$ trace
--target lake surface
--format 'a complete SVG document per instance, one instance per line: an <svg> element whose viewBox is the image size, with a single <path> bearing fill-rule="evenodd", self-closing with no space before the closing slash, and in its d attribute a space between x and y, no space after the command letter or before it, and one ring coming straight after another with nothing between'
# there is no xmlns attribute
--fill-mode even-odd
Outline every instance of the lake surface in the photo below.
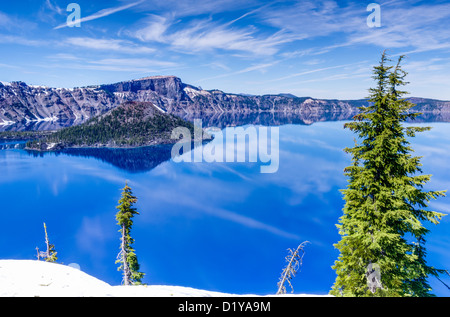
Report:
<svg viewBox="0 0 450 317"><path fill-rule="evenodd" d="M151 150L144 148L125 153L111 150L97 152L75 151L69 153L34 155L19 149L0 149L0 194L2 222L0 233L0 259L35 259L36 247L45 250L43 222L47 224L50 242L54 244L58 253L58 262L66 264L77 263L85 272L114 285L121 284L121 275L115 262L119 249L119 230L115 218L117 204L126 180L139 200L136 206L140 214L134 218L132 233L141 269L146 275L143 282L149 284L177 285L238 294L275 294L288 248L295 248L303 241L309 241L301 270L292 282L296 293L327 294L334 282L335 274L331 267L339 254L333 245L341 239L335 226L342 213L343 201L339 189L345 188L347 182L342 170L350 164L350 157L341 149L353 145L354 134L343 129L343 120L302 125L287 124L279 127L279 167L276 173L260 174L261 163L177 163L170 159L170 148L164 147ZM420 123L434 128L411 140L417 155L423 155L423 171L434 175L425 189L450 190L450 123ZM427 237L428 263L436 267L449 269L450 257L450 217L446 216L438 226L430 226L432 233ZM434 201L430 206L434 210L450 213L450 196ZM450 291L433 276L430 281L436 295L449 297ZM442 277L446 283L450 285L450 278Z"/></svg>

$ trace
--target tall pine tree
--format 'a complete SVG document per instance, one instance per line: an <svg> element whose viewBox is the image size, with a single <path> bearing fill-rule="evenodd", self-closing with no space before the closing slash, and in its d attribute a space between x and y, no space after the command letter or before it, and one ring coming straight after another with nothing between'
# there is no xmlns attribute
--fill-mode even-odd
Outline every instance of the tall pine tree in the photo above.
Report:
<svg viewBox="0 0 450 317"><path fill-rule="evenodd" d="M116 263L120 263L118 270L123 272L123 285L140 285L144 274L145 273L139 272L140 267L135 251L132 247L134 240L131 236L130 233L133 223L132 217L139 214L133 206L137 201L137 197L133 196L132 190L127 184L122 190L121 200L119 200L119 204L116 208L119 210L116 215L117 224L122 228L118 231L121 233L121 239L120 251Z"/></svg>
<svg viewBox="0 0 450 317"><path fill-rule="evenodd" d="M420 157L410 155L413 150L407 139L431 128L425 127L404 127L402 123L419 115L408 111L415 105L401 98L407 93L398 89L405 84L405 74L400 65L403 57L399 57L397 65L387 66L389 60L384 52L379 65L374 67L373 76L377 84L376 88L370 89L369 106L361 108L360 114L356 115L353 122L348 123L344 126L358 135L354 148L345 149L352 157L353 164L345 169L349 184L343 192L345 203L342 216L337 226L342 239L334 246L341 252L333 268L338 274L331 293L338 296L430 296L431 288L426 279L430 275L436 276L443 271L428 265L426 261L425 236L429 231L422 223L426 221L437 225L444 214L427 210L429 201L445 194L445 191L424 191L423 187L430 179L431 175L422 175ZM374 267L378 276L378 280L373 279Z"/></svg>

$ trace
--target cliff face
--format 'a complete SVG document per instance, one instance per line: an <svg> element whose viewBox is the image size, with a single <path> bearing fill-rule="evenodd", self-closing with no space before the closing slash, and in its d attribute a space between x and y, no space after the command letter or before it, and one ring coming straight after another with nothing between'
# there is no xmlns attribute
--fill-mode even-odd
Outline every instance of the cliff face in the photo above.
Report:
<svg viewBox="0 0 450 317"><path fill-rule="evenodd" d="M184 85L179 78L172 76L157 76L155 77L149 77L138 80L129 81L106 85L102 85L97 88L98 90L107 92L109 95L114 97L120 103L127 101L133 101L150 102L167 112L173 112L172 109L183 108L188 107L191 101L184 91Z"/></svg>
<svg viewBox="0 0 450 317"><path fill-rule="evenodd" d="M34 122L66 122L70 125L79 124L94 116L102 114L127 101L151 102L163 111L189 117L195 114L235 114L246 115L254 113L269 112L307 116L318 116L328 113L341 113L348 117L357 112L357 107L366 103L364 100L322 100L305 97L301 98L286 94L274 95L253 96L226 93L218 90L211 90L207 91L184 83L178 78L173 76L157 76L112 84L70 89L35 86L30 86L22 82L0 83L0 126L6 126L19 122L25 123ZM450 102L416 98L411 100L418 103L417 110L445 112L450 111Z"/></svg>
<svg viewBox="0 0 450 317"><path fill-rule="evenodd" d="M71 124L81 123L94 116L102 114L127 101L151 102L165 112L180 114L209 113L238 113L242 114L265 111L288 112L288 113L341 111L350 112L355 110L351 102L334 100L320 100L309 98L298 98L293 96L277 95L251 96L225 93L218 90L206 91L190 85L184 84L179 78L172 76L158 76L112 84L71 89L30 86L22 82L0 83L0 125L6 125L19 122L44 122L67 121Z"/></svg>
<svg viewBox="0 0 450 317"><path fill-rule="evenodd" d="M6 125L7 123L26 121L62 121L69 120L82 122L93 116L101 114L119 105L117 98L108 94L107 92L94 88L77 88L73 89L53 88L38 86L29 86L22 82L15 82L11 83L0 83L0 124Z"/></svg>

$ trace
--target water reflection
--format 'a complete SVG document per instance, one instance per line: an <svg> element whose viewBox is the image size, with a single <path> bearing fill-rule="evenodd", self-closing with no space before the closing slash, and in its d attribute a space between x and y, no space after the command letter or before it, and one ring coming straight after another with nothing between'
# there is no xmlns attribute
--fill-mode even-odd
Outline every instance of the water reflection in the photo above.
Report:
<svg viewBox="0 0 450 317"><path fill-rule="evenodd" d="M55 156L64 155L88 158L94 158L103 162L108 163L116 167L129 173L144 173L152 170L164 162L169 161L172 157L172 152L173 144L164 144L162 145L157 145L134 148L70 148L52 152L46 152L31 150L24 150L31 156L36 157ZM25 149L25 142L19 143L11 142L7 144L0 144L0 149ZM189 148L194 150L197 145L193 142ZM184 146L179 151L178 155L183 155ZM203 145L207 143L209 141L204 141Z"/></svg>
<svg viewBox="0 0 450 317"><path fill-rule="evenodd" d="M346 111L331 111L323 109L318 111L303 110L300 112L249 112L243 113L233 112L211 113L173 113L176 115L188 121L192 122L196 119L203 119L203 127L214 127L223 128L227 126L257 125L272 126L276 126L288 124L309 125L319 122L352 120L353 116L358 113L357 109ZM68 121L56 121L48 122L44 121L38 122L20 122L12 125L4 126L0 126L0 131L47 131L58 130L70 126L83 123L82 121L66 120ZM421 114L414 122L450 122L450 112L438 111L428 112L430 111Z"/></svg>
<svg viewBox="0 0 450 317"><path fill-rule="evenodd" d="M256 125L271 126L277 126L289 124L302 125L311 125L320 122L343 121L352 120L359 111L341 111L337 112L333 111L306 111L299 113L269 112L231 113L229 112L219 113L181 113L177 115L186 120L193 122L194 119L202 119L204 127L216 127L223 128L229 126ZM450 112L423 112L414 120L408 120L411 122L421 123L430 122L450 122Z"/></svg>
<svg viewBox="0 0 450 317"><path fill-rule="evenodd" d="M150 171L162 163L171 159L171 153L172 145L157 145L155 146L142 147L129 149L109 148L80 148L66 149L55 152L45 152L31 151L27 150L28 154L34 157L43 157L47 155L59 155L63 154L71 156L90 158L94 158L107 163L111 164L116 167L131 173L140 173Z"/></svg>
<svg viewBox="0 0 450 317"><path fill-rule="evenodd" d="M202 119L203 126L208 127L214 127L223 128L229 126L257 125L268 126L278 126L287 124L310 125L317 122L330 121L341 121L351 119L357 112L353 111L343 112L321 111L315 112L305 111L301 113L268 112L260 112L238 113L227 112L219 113L182 113L177 115L186 120L193 122L194 119Z"/></svg>
<svg viewBox="0 0 450 317"><path fill-rule="evenodd" d="M10 141L6 142L2 141L4 142L0 142L0 150L15 149L24 149L26 144L26 141Z"/></svg>
<svg viewBox="0 0 450 317"><path fill-rule="evenodd" d="M274 112L228 113L190 113L177 114L182 118L192 122L196 119L201 119L203 127L216 127L221 129L231 126L256 125L269 126L278 126L290 124L299 125L309 125L320 122L342 121L351 120L356 113L351 111L343 112L322 111L318 112L286 113ZM172 145L159 145L154 146L126 149L102 148L87 148L67 149L56 152L45 152L27 151L31 156L58 155L62 154L81 157L91 157L110 164L118 168L131 173L138 173L147 172L153 169L162 163L171 159L171 153ZM6 127L9 129L16 129L20 131L37 129L35 130L58 129L74 123L68 121L66 122L37 122L26 125L21 123L17 125ZM450 113L444 112L438 112L434 113L428 112L422 114L413 121L417 123L432 122L450 122ZM0 142L0 149L23 149L25 146L25 141Z"/></svg>
<svg viewBox="0 0 450 317"><path fill-rule="evenodd" d="M75 120L68 120L64 121L40 121L20 122L10 125L0 126L0 132L7 131L52 131L57 130L77 124L82 123L81 121L76 122Z"/></svg>

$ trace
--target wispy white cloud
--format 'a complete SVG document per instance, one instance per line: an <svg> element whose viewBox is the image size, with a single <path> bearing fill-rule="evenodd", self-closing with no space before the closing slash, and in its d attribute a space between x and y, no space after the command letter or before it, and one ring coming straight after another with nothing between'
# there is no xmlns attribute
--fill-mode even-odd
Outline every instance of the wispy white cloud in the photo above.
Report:
<svg viewBox="0 0 450 317"><path fill-rule="evenodd" d="M314 1L307 0L299 2L293 6L289 5L285 6L281 5L271 10L258 12L262 20L273 26L303 35L305 38L312 39L326 36L335 35L332 41L327 41L327 45L312 50L308 49L298 50L298 53L311 55L317 52L328 52L337 48L360 45L374 45L384 48L415 48L409 52L423 52L428 50L447 49L450 38L447 25L450 18L450 3L435 3L415 5L409 1L390 1L382 3L381 11L382 23L381 28L369 28L366 23L367 14L366 9L367 4L358 2L349 3L345 6L335 1L326 0Z"/></svg>
<svg viewBox="0 0 450 317"><path fill-rule="evenodd" d="M268 81L270 82L281 81L294 78L294 77L298 77L315 73L320 72L322 72L330 70L343 68L360 64L363 64L367 62L362 61L364 62L359 62L346 64L331 66L327 67L317 68L300 72L290 74L286 76L275 78Z"/></svg>
<svg viewBox="0 0 450 317"><path fill-rule="evenodd" d="M300 37L282 30L270 35L265 35L259 34L257 29L249 26L241 27L233 27L228 23L224 23L220 24L210 19L206 19L191 21L186 25L178 26L179 22L167 17L155 16L151 16L147 21L145 26L140 28L134 32L130 32L130 35L144 42L156 42L170 45L173 48L189 52L194 52L209 51L219 49L229 51L238 51L250 53L256 55L272 55L278 52L278 46L284 43L292 42Z"/></svg>
<svg viewBox="0 0 450 317"><path fill-rule="evenodd" d="M0 11L0 29L1 29L12 32L13 34L17 36L17 34L27 30L32 30L36 28L37 24L33 21L28 20L24 19L17 15L13 15L4 13L5 12Z"/></svg>
<svg viewBox="0 0 450 317"><path fill-rule="evenodd" d="M279 63L281 61L275 61L275 62L259 64L257 65L253 65L246 68L240 70L219 75L198 80L196 81L199 82L208 81L208 80L221 78L233 76L245 73L256 71L263 71L263 72L268 68L273 66Z"/></svg>
<svg viewBox="0 0 450 317"><path fill-rule="evenodd" d="M39 63L34 66L50 69L48 68L59 69L73 69L93 71L129 73L145 75L152 74L157 74L161 72L183 68L185 65L170 61L147 58L131 58L127 57L107 58L99 58L95 59L88 57L77 56L72 54L60 53L47 56L47 59L51 61L51 63Z"/></svg>
<svg viewBox="0 0 450 317"><path fill-rule="evenodd" d="M45 44L41 41L37 40L29 39L25 37L12 35L4 35L0 34L0 43L11 44L16 45L35 46L41 46Z"/></svg>
<svg viewBox="0 0 450 317"><path fill-rule="evenodd" d="M441 70L443 65L450 67L450 58L429 58L431 59L423 60L414 60L406 59L405 66L408 70L409 72L414 71L414 72L419 71L424 71L428 72L432 71L432 72Z"/></svg>
<svg viewBox="0 0 450 317"><path fill-rule="evenodd" d="M0 27L3 27L7 26L11 23L11 19L7 14L0 12Z"/></svg>
<svg viewBox="0 0 450 317"><path fill-rule="evenodd" d="M248 12L229 22L225 25L230 25L236 23L236 22L254 14L263 10L265 10L270 6L273 4L279 2L277 1L273 2L260 6L257 8Z"/></svg>
<svg viewBox="0 0 450 317"><path fill-rule="evenodd" d="M166 68L173 67L177 67L178 65L177 63L166 61L162 61L150 59L142 58L112 58L108 59L104 59L96 61L92 61L91 63L99 65L112 65L130 67L157 67L161 68L162 67Z"/></svg>
<svg viewBox="0 0 450 317"><path fill-rule="evenodd" d="M130 41L118 39L99 39L84 37L73 37L65 39L64 43L66 44L96 50L115 51L123 53L140 54L145 53L143 54L151 53L155 52L155 49L143 46L137 45Z"/></svg>
<svg viewBox="0 0 450 317"><path fill-rule="evenodd" d="M296 51L283 50L282 54L293 57L323 54L339 48L360 45L373 45L392 48L413 47L415 52L449 48L450 36L444 24L450 17L450 4L436 4L413 6L404 1L384 2L382 9L382 27L371 29L366 24L367 13L365 4L354 2L343 5L335 1L329 0L307 1L279 3L268 10L262 10L262 6L241 15L227 23L220 24L210 19L197 20L182 26L175 16L167 17L153 15L146 21L146 25L134 32L133 36L143 41L152 41L168 44L175 48L193 52L215 49L233 50L253 53L257 55L273 55L280 52L280 45L288 43L338 34L325 45L314 48L306 47ZM260 28L236 23L252 15L261 23L279 30L271 35L263 34Z"/></svg>
<svg viewBox="0 0 450 317"><path fill-rule="evenodd" d="M18 70L16 69L21 69L20 67L13 65L0 63L0 68L5 68L14 69Z"/></svg>
<svg viewBox="0 0 450 317"><path fill-rule="evenodd" d="M231 12L237 10L250 10L261 5L260 1L256 0L241 0L237 4L236 0L219 0L209 1L187 0L179 1L181 0L155 0L151 1L146 1L139 7L146 12L160 12L169 13L176 18L205 15L209 15L227 12Z"/></svg>
<svg viewBox="0 0 450 317"><path fill-rule="evenodd" d="M260 18L270 25L296 33L300 35L304 38L312 38L320 36L326 36L338 32L345 32L352 31L359 28L365 24L365 19L361 16L361 12L365 13L365 6L356 6L351 4L346 7L340 7L336 1L322 0L317 1L308 0L304 1L299 1L294 4L290 3L282 4L274 8L260 12Z"/></svg>
<svg viewBox="0 0 450 317"><path fill-rule="evenodd" d="M72 69L78 69L102 71L113 72L125 72L123 73L131 72L141 74L147 74L180 67L180 65L174 62L164 61L142 58L112 58L95 60L91 59L86 59L64 54L54 55L47 57L55 61L50 65L42 65L42 67L46 67Z"/></svg>
<svg viewBox="0 0 450 317"><path fill-rule="evenodd" d="M81 23L94 20L108 16L118 12L123 11L132 7L134 7L144 2L144 0L139 1L135 2L129 4L118 7L104 9L97 12L93 14L75 21L73 22L76 23ZM65 23L53 28L55 29L59 29L67 27L68 25L69 24Z"/></svg>
<svg viewBox="0 0 450 317"><path fill-rule="evenodd" d="M44 23L53 25L61 21L61 17L63 16L67 16L67 14L66 10L59 6L55 1L51 0L46 0L41 6L39 10L37 11L36 15L38 19L39 20Z"/></svg>
<svg viewBox="0 0 450 317"><path fill-rule="evenodd" d="M401 1L398 6L393 6L388 8L382 9L382 27L368 32L358 32L352 35L349 39L349 44L353 45L364 44L373 44L381 47L398 48L412 48L409 53L425 52L430 50L449 49L450 35L448 31L448 21L450 18L450 3L432 4L423 4L419 6L409 6L407 2Z"/></svg>
<svg viewBox="0 0 450 317"><path fill-rule="evenodd" d="M63 15L65 12L66 11L51 0L46 0L44 4L44 7L52 12L53 12L59 15Z"/></svg>
<svg viewBox="0 0 450 317"><path fill-rule="evenodd" d="M57 60L74 61L79 61L83 59L79 57L72 54L64 53L56 53L58 54L49 55L48 58L53 60Z"/></svg>
<svg viewBox="0 0 450 317"><path fill-rule="evenodd" d="M150 15L146 21L145 26L140 28L134 32L130 32L130 35L142 41L149 42L149 41L162 42L166 42L164 34L168 29L171 25L171 20L170 22L168 18L156 15Z"/></svg>

